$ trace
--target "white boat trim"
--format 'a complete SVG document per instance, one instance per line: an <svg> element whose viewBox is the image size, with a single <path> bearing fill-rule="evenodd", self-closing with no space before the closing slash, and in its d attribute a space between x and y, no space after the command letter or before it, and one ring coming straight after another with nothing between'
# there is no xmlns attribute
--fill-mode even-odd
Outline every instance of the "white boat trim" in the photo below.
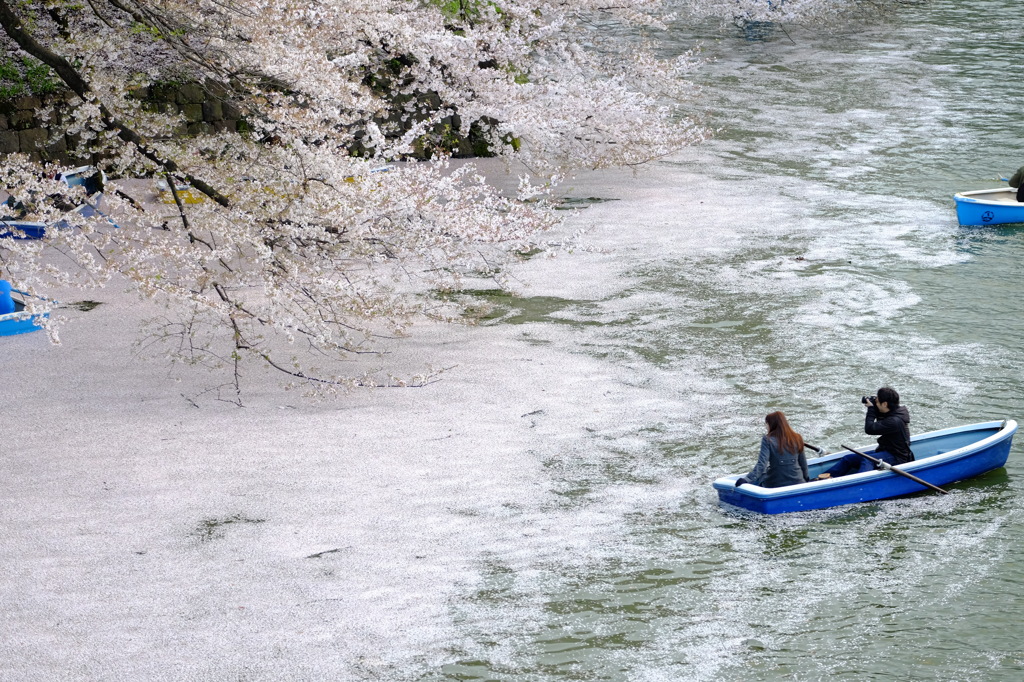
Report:
<svg viewBox="0 0 1024 682"><path fill-rule="evenodd" d="M1016 196L1017 190L1014 188L996 188L994 189L978 190L954 193L954 198L956 201L1003 206L1007 205L1024 207L1024 203L1017 201Z"/></svg>

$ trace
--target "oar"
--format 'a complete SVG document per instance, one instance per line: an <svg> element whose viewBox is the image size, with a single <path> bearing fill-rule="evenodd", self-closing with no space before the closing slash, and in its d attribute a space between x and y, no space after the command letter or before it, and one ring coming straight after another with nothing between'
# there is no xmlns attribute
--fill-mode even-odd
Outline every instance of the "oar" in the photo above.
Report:
<svg viewBox="0 0 1024 682"><path fill-rule="evenodd" d="M883 469L897 473L918 483L943 494L948 494L948 492L930 483L889 464L889 463L866 454L844 445L840 446L871 461L877 465L880 465Z"/></svg>

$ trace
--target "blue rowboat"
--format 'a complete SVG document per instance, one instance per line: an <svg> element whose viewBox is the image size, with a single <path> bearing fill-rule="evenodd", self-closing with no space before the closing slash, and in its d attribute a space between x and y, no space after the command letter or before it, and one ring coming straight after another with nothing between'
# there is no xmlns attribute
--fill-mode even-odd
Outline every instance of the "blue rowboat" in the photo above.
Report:
<svg viewBox="0 0 1024 682"><path fill-rule="evenodd" d="M71 213L77 213L86 218L97 216L103 217L115 227L120 227L101 210L106 177L102 171L90 166L82 166L62 173L56 177L70 187L82 187L86 194L86 201L73 209ZM0 218L0 238L29 239L42 239L48 231L72 229L71 223L66 218L50 224L40 222L28 221L8 216ZM21 203L12 197L8 197L6 204L23 218L25 210Z"/></svg>
<svg viewBox="0 0 1024 682"><path fill-rule="evenodd" d="M971 191L954 194L957 216L959 224L965 226L1006 224L1011 223L1024 223L1024 204L1016 200L1017 189L1011 188L997 188L993 189Z"/></svg>
<svg viewBox="0 0 1024 682"><path fill-rule="evenodd" d="M812 480L847 453L837 452L809 460L807 465L812 482L776 488L765 488L749 484L735 487L739 474L719 478L713 482L721 504L760 513L771 514L818 509L889 498L927 490L925 486L890 471L871 471L819 481ZM1013 419L974 424L929 432L912 437L911 444L916 460L898 467L902 470L934 485L940 486L979 475L1003 466L1007 459L1017 424ZM876 447L856 448L866 454L873 455Z"/></svg>
<svg viewBox="0 0 1024 682"><path fill-rule="evenodd" d="M105 189L107 179L104 172L93 166L81 166L74 169L60 173L57 178L62 181L69 187L82 186L89 200L97 204Z"/></svg>
<svg viewBox="0 0 1024 682"><path fill-rule="evenodd" d="M19 301L15 301L15 311L10 313L0 315L0 336L9 336L42 330L42 327L36 324L36 320L46 319L49 313L39 313L35 314L25 311L25 305Z"/></svg>
<svg viewBox="0 0 1024 682"><path fill-rule="evenodd" d="M10 219L0 219L0 239L6 238L36 240L41 239L48 233L52 234L59 230L69 230L74 228L66 218L50 224L41 222ZM72 212L77 213L85 217L102 216L115 227L119 227L113 220L92 205L86 204L76 208Z"/></svg>
<svg viewBox="0 0 1024 682"><path fill-rule="evenodd" d="M27 239L41 239L44 237L47 227L45 223L40 222L12 220L0 220L0 238Z"/></svg>

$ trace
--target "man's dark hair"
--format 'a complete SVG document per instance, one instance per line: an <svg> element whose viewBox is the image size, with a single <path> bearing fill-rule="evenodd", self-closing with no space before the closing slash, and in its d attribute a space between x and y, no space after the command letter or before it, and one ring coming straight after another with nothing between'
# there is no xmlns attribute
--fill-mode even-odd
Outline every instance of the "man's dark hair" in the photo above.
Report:
<svg viewBox="0 0 1024 682"><path fill-rule="evenodd" d="M890 410L899 406L900 397L897 391L890 387L882 387L877 390L877 402L885 402Z"/></svg>

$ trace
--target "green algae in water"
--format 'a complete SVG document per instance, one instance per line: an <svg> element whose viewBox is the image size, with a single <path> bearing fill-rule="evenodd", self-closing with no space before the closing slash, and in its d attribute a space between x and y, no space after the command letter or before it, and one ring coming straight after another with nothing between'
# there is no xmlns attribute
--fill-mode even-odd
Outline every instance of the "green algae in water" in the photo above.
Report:
<svg viewBox="0 0 1024 682"><path fill-rule="evenodd" d="M468 306L468 314L481 324L488 323L521 324L544 322L585 326L602 324L595 320L578 320L579 313L586 314L594 308L592 304L575 300L549 296L521 297L499 289L461 291L460 295L478 300L482 304ZM577 312L572 319L558 315L570 310Z"/></svg>
<svg viewBox="0 0 1024 682"><path fill-rule="evenodd" d="M84 312L88 312L103 304L102 302L87 300L68 304L68 307Z"/></svg>
<svg viewBox="0 0 1024 682"><path fill-rule="evenodd" d="M232 516L224 518L215 518L205 519L200 522L195 532L201 542L208 542L224 537L224 527L234 524L260 524L265 522L265 519L255 519L244 517L240 513Z"/></svg>
<svg viewBox="0 0 1024 682"><path fill-rule="evenodd" d="M587 208L592 205L602 203L614 201L618 199L594 197L566 197L559 200L555 207L556 210L572 210L576 209Z"/></svg>

